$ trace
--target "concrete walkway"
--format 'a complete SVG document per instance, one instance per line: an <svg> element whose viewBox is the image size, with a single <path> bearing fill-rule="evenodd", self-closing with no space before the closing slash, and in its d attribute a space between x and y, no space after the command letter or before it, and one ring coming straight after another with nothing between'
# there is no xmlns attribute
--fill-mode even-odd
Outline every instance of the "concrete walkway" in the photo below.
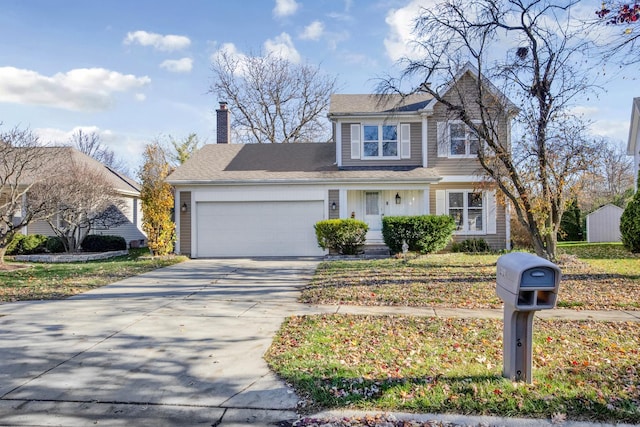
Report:
<svg viewBox="0 0 640 427"><path fill-rule="evenodd" d="M194 260L124 280L66 300L0 304L0 425L35 426L82 426L99 424L113 426L214 425L272 425L285 420L295 420L298 399L293 390L273 375L262 358L284 318L293 314L344 313L474 317L501 317L502 310L462 310L392 307L307 306L296 302L300 288L308 282L318 262L312 259ZM595 312L554 310L544 317L588 318L640 322L640 312Z"/></svg>

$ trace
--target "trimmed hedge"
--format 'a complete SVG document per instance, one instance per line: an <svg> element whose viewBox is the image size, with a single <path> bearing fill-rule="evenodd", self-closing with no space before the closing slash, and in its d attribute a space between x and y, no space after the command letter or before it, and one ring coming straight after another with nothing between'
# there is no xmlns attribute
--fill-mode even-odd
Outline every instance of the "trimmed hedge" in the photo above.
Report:
<svg viewBox="0 0 640 427"><path fill-rule="evenodd" d="M29 235L16 234L7 247L6 254L9 255L27 255L41 253L45 252L45 247L47 240L47 236L37 234Z"/></svg>
<svg viewBox="0 0 640 427"><path fill-rule="evenodd" d="M407 243L409 251L424 253L429 253L438 251L444 249L450 240L456 227L455 221L452 217L445 215L424 215L420 216L385 216L382 221L382 232L385 243L393 253L401 253L403 241Z"/></svg>
<svg viewBox="0 0 640 427"><path fill-rule="evenodd" d="M81 246L84 251L91 252L101 252L112 251L127 250L127 245L125 240L122 236L106 235L87 235L82 242Z"/></svg>
<svg viewBox="0 0 640 427"><path fill-rule="evenodd" d="M361 252L366 240L366 234L368 230L368 225L363 221L352 219L332 219L317 222L314 227L318 244L322 249L329 249L345 255L354 255Z"/></svg>

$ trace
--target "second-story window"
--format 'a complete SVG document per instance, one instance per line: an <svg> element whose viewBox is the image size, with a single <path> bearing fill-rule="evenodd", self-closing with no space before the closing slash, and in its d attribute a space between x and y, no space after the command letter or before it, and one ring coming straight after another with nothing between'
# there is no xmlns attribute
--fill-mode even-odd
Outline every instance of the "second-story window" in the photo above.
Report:
<svg viewBox="0 0 640 427"><path fill-rule="evenodd" d="M398 158L398 129L397 125L363 125L363 153L365 158Z"/></svg>
<svg viewBox="0 0 640 427"><path fill-rule="evenodd" d="M456 123L454 122L449 124L449 135L450 139L449 144L449 154L452 156L476 156L478 153L479 139L476 133L466 125L463 123Z"/></svg>

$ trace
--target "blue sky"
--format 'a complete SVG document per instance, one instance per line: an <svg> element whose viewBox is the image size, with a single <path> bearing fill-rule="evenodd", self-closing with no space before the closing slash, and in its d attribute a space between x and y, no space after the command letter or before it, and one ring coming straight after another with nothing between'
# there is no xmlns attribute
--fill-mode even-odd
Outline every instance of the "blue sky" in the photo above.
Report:
<svg viewBox="0 0 640 427"><path fill-rule="evenodd" d="M0 121L5 129L15 126L32 128L45 142L65 142L76 129L99 132L104 142L134 170L139 166L139 156L145 143L169 135L179 139L195 131L202 141L215 142L215 110L219 100L207 91L212 83L211 58L219 49L231 49L239 55L272 50L293 60L318 65L326 72L337 76L341 93L370 93L375 87L375 78L394 72L394 62L406 52L411 20L421 6L433 4L434 0L192 0L182 2L163 0L120 0L98 1L76 0L2 0L0 18ZM583 99L577 108L593 121L592 132L626 143L632 98L640 93L629 89L637 87L637 80L619 77L606 83L608 91ZM590 14L601 5L599 1L583 1L581 7Z"/></svg>

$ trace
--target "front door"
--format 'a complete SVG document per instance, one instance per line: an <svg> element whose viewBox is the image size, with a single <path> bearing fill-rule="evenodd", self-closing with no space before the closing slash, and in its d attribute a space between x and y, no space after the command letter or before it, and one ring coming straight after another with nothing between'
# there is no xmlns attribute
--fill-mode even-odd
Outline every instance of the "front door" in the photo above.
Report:
<svg viewBox="0 0 640 427"><path fill-rule="evenodd" d="M376 240L382 238L381 232L382 228L382 215L383 217L381 194L379 191L365 191L365 214L364 219L369 227L368 240Z"/></svg>

